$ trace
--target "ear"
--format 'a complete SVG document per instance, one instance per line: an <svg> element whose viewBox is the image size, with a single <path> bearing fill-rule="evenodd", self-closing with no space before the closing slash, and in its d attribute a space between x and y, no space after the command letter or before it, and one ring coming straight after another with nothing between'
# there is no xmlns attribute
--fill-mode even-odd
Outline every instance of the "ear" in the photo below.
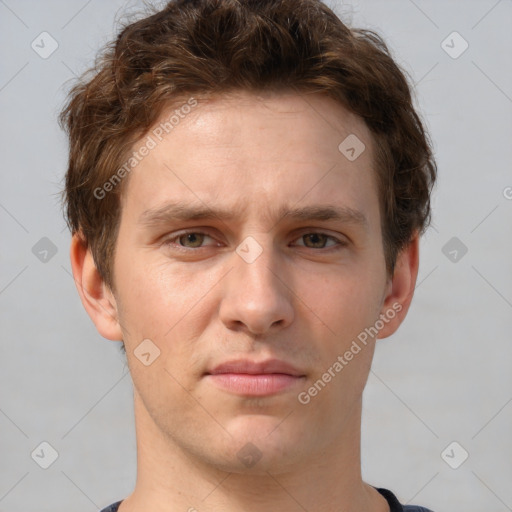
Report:
<svg viewBox="0 0 512 512"><path fill-rule="evenodd" d="M377 338L385 338L393 334L401 324L405 318L412 300L416 284L419 264L419 235L417 232L408 244L398 255L393 275L388 281L381 310L381 318L385 326L379 331Z"/></svg>
<svg viewBox="0 0 512 512"><path fill-rule="evenodd" d="M96 327L101 336L110 340L118 341L122 341L123 337L121 328L118 321L118 314L116 301L109 287L105 284L96 267L91 251L87 244L79 234L75 234L72 238L70 252L71 265L75 283L83 305Z"/></svg>

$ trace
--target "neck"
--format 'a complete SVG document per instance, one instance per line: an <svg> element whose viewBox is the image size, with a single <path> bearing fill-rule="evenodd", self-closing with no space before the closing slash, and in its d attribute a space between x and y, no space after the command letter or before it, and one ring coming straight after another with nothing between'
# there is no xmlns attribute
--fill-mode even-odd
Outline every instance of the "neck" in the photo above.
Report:
<svg viewBox="0 0 512 512"><path fill-rule="evenodd" d="M245 473L224 471L181 448L155 425L139 397L135 394L135 409L138 459L137 466L137 482L133 493L122 504L118 512L149 510L153 512L212 512L220 510L224 512L266 512L270 509L282 512L338 512L342 510L348 512L364 510L370 512L388 512L389 508L385 499L372 487L362 481L360 465L361 400L356 403L336 441L328 450L280 472L264 471L256 473L252 471Z"/></svg>

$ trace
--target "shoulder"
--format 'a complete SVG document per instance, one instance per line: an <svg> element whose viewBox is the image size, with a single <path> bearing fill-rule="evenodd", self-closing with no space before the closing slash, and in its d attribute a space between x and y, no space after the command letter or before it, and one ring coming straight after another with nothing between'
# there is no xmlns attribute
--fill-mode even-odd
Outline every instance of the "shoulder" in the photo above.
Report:
<svg viewBox="0 0 512 512"><path fill-rule="evenodd" d="M390 508L390 512L434 512L424 507L413 505L402 505L398 500L396 496L390 490L383 488L375 488L379 493L384 496L388 503Z"/></svg>
<svg viewBox="0 0 512 512"><path fill-rule="evenodd" d="M117 512L120 504L121 504L121 501L119 501L101 510L100 512Z"/></svg>

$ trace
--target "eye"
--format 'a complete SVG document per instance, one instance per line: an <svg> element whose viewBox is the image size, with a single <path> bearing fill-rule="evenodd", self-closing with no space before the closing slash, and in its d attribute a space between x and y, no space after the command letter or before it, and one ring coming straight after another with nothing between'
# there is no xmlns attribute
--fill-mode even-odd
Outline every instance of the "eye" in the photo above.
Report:
<svg viewBox="0 0 512 512"><path fill-rule="evenodd" d="M309 248L316 249L321 249L338 245L341 246L346 245L345 243L332 236L322 233L313 232L302 235L298 240L303 242L302 244L298 243L297 245L302 246Z"/></svg>
<svg viewBox="0 0 512 512"><path fill-rule="evenodd" d="M204 233L200 232L184 232L180 233L168 238L163 243L168 246L173 246L179 248L184 248L189 249L200 248L204 246L205 241L213 241L212 237ZM212 245L211 243L208 245Z"/></svg>
<svg viewBox="0 0 512 512"><path fill-rule="evenodd" d="M197 231L184 231L186 232L177 233L164 240L164 245L176 249L198 249L209 246L217 245L221 245L206 233ZM333 236L318 232L305 233L297 239L294 245L301 246L310 249L326 249L346 246L347 244Z"/></svg>

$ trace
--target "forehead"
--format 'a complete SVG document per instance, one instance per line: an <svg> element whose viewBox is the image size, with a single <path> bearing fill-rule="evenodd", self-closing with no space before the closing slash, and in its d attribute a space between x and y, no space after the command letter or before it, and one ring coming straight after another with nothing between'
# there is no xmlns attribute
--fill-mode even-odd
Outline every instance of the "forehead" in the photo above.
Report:
<svg viewBox="0 0 512 512"><path fill-rule="evenodd" d="M166 110L144 138L133 147L135 151L151 139L152 148L132 172L123 199L123 206L142 212L172 200L188 200L207 207L211 204L240 205L245 199L268 207L277 212L283 206L302 202L302 206L316 203L321 199L331 204L342 202L347 207L364 207L370 217L377 201L372 138L364 122L337 102L323 95L275 94L263 96L240 92L203 101L199 100L195 107L182 109L178 103Z"/></svg>
<svg viewBox="0 0 512 512"><path fill-rule="evenodd" d="M263 161L278 158L289 159L295 155L295 160L308 160L319 154L324 156L331 154L338 158L339 146L346 138L355 141L354 136L366 145L371 154L372 136L362 119L331 98L321 94L271 93L260 95L240 91L199 101L198 106L184 115L186 105L185 101L163 112L150 133L160 130L165 139L186 137L189 143L198 144L187 148L189 158L204 148L215 150L244 144L246 151L251 145L255 148L265 142L264 151L260 151L259 156ZM173 126L169 126L170 119Z"/></svg>

